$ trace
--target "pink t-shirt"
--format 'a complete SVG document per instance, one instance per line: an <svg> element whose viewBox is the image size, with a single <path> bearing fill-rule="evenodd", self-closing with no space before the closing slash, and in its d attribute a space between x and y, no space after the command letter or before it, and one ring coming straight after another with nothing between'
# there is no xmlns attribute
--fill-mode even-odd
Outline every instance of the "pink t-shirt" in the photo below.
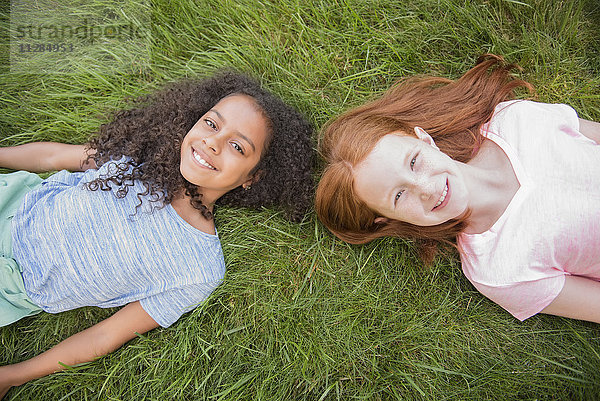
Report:
<svg viewBox="0 0 600 401"><path fill-rule="evenodd" d="M500 146L509 158L520 186L504 213L489 230L480 234L459 234L458 241L464 274L480 292L504 308L517 318L523 320L543 310L562 290L566 275L580 275L600 281L600 145L578 132L579 124L576 112L571 107L561 104L545 104L528 101L514 101L498 104L491 120L482 127L482 134Z"/></svg>

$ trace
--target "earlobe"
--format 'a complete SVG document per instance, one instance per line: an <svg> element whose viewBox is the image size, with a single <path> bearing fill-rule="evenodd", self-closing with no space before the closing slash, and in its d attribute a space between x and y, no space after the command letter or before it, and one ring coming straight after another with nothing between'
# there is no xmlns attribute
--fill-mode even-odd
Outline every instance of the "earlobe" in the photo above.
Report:
<svg viewBox="0 0 600 401"><path fill-rule="evenodd" d="M389 222L391 220L385 217L378 217L374 219L374 223L377 224L385 224Z"/></svg>
<svg viewBox="0 0 600 401"><path fill-rule="evenodd" d="M252 185L254 182L254 176L252 177L241 184L241 187L245 190L250 190Z"/></svg>
<svg viewBox="0 0 600 401"><path fill-rule="evenodd" d="M258 170L246 181L241 185L243 189L247 190L251 189L251 186L260 180L264 174L264 170Z"/></svg>
<svg viewBox="0 0 600 401"><path fill-rule="evenodd" d="M423 141L427 143L436 149L439 150L433 139L425 130L420 127L416 126L414 129L414 131L417 137L418 138Z"/></svg>

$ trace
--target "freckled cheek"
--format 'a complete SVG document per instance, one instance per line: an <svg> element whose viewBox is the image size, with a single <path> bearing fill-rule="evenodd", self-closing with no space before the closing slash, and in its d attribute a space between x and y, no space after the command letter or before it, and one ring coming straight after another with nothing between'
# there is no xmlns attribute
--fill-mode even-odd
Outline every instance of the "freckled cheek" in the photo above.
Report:
<svg viewBox="0 0 600 401"><path fill-rule="evenodd" d="M406 202L400 211L400 215L405 217L406 218L415 219L413 218L417 216L422 212L423 208L422 205L416 203L416 202L412 201L410 202Z"/></svg>
<svg viewBox="0 0 600 401"><path fill-rule="evenodd" d="M439 170L439 165L429 158L423 158L420 166L422 170L430 173L435 172Z"/></svg>

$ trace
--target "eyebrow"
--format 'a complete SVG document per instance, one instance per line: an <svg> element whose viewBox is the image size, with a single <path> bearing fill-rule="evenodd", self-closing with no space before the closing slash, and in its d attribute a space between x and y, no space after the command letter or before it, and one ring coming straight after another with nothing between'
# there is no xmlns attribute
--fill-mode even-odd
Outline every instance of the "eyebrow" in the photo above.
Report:
<svg viewBox="0 0 600 401"><path fill-rule="evenodd" d="M254 153L256 150L256 148L252 140L245 135L238 131L235 131L237 135L241 137L244 140L252 147ZM216 109L212 109L208 111L215 113L218 116L220 120L226 122L226 120Z"/></svg>
<svg viewBox="0 0 600 401"><path fill-rule="evenodd" d="M409 160L414 153L416 149L416 145L415 145L407 152L406 153L403 161L404 165L404 166L409 165ZM397 204L397 201L396 196L397 192L396 189L393 189L392 198L393 196L393 207L395 208Z"/></svg>
<svg viewBox="0 0 600 401"><path fill-rule="evenodd" d="M410 161L411 157L415 152L416 148L416 145L415 145L410 148L410 149L406 154L404 160L404 164L405 166L410 165Z"/></svg>

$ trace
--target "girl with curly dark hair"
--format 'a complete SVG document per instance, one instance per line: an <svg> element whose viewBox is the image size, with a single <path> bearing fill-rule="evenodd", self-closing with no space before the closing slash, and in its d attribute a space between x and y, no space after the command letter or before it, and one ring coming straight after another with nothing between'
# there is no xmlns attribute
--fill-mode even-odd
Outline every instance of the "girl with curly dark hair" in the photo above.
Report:
<svg viewBox="0 0 600 401"><path fill-rule="evenodd" d="M42 142L0 149L0 166L23 171L1 176L0 207L4 226L1 241L0 276L0 325L5 325L42 310L53 313L90 305L105 307L126 306L104 321L73 336L38 356L18 364L0 367L0 397L12 387L61 369L63 364L72 365L88 361L112 351L134 337L158 326L168 327L182 315L206 299L223 278L225 270L222 252L213 221L215 204L247 207L280 206L292 220L300 220L310 204L313 188L311 172L312 159L311 128L301 115L249 78L229 71L199 82L182 82L138 101L137 108L118 112L113 121L103 126L87 146ZM63 170L42 181L34 172Z"/></svg>

